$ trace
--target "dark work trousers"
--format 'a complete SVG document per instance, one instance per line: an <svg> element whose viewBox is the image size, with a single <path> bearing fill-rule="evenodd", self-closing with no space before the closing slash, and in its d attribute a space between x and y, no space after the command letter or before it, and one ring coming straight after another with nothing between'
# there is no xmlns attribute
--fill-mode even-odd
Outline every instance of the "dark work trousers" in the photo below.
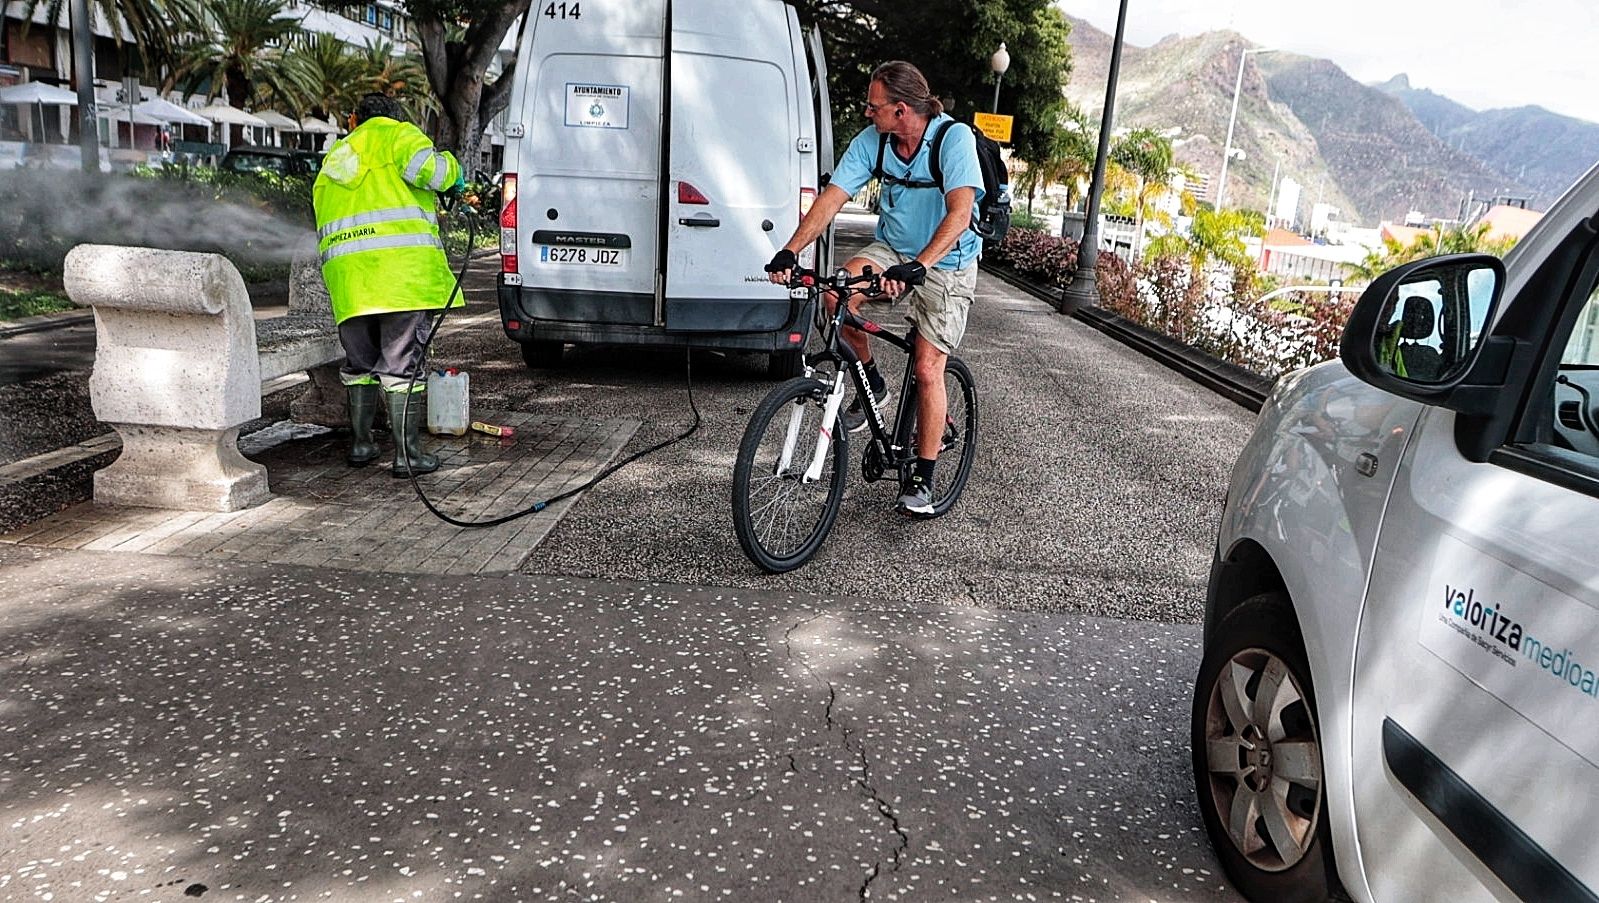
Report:
<svg viewBox="0 0 1599 903"><path fill-rule="evenodd" d="M404 391L410 386L413 375L420 374L424 363L425 347L430 335L433 311L410 311L373 314L351 317L338 326L339 337L346 354L346 361L340 372L341 380L347 385L370 383L375 377L387 391ZM418 382L419 389L426 382Z"/></svg>

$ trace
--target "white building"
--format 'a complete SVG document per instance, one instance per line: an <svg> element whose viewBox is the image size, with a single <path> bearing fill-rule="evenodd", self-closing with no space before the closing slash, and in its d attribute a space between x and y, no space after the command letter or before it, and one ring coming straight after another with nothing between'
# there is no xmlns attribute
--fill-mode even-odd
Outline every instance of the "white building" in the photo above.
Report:
<svg viewBox="0 0 1599 903"><path fill-rule="evenodd" d="M1327 236L1332 229L1336 215L1340 212L1339 208L1327 203L1319 202L1312 205L1309 230L1312 235L1318 235Z"/></svg>
<svg viewBox="0 0 1599 903"><path fill-rule="evenodd" d="M1299 182L1285 175L1280 181L1276 199L1273 205L1271 225L1291 229L1297 224L1297 214L1302 188Z"/></svg>

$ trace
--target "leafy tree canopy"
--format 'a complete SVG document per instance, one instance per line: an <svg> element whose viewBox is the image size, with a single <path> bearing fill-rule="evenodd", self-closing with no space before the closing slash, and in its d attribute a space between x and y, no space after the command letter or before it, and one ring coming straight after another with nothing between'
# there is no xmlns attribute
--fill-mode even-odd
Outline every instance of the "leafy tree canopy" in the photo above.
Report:
<svg viewBox="0 0 1599 903"><path fill-rule="evenodd" d="M951 115L969 122L974 112L991 112L995 86L989 59L1004 41L1012 62L1001 83L999 112L1016 116L1013 138L1014 151L1025 159L1048 159L1059 120L1068 107L1061 90L1070 75L1069 22L1048 0L921 0L915 4L890 0L796 0L803 20L821 26L828 57L835 140L840 150L866 125L861 109L871 71L884 60L907 59L923 71L935 95L954 100Z"/></svg>

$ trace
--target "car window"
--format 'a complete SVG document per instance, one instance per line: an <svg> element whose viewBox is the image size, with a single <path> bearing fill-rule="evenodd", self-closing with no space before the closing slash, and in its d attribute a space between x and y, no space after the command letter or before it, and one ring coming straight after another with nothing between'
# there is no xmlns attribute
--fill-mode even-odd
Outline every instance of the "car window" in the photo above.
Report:
<svg viewBox="0 0 1599 903"><path fill-rule="evenodd" d="M287 159L268 155L256 154L234 154L227 157L224 161L224 167L232 171L240 173L247 173L268 172L282 174L286 171Z"/></svg>
<svg viewBox="0 0 1599 903"><path fill-rule="evenodd" d="M1560 361L1552 386L1530 397L1543 400L1532 413L1539 417L1538 441L1551 443L1558 448L1585 456L1599 468L1599 286L1584 295L1579 297L1582 303L1560 356Z"/></svg>
<svg viewBox="0 0 1599 903"><path fill-rule="evenodd" d="M1562 365L1585 366L1599 366L1599 287L1589 296L1579 316L1561 359Z"/></svg>

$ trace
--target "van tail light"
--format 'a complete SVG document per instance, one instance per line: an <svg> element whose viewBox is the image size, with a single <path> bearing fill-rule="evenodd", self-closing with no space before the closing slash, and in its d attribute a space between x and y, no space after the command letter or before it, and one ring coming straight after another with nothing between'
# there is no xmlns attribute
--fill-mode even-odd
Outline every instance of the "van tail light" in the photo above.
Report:
<svg viewBox="0 0 1599 903"><path fill-rule="evenodd" d="M711 202L699 189L686 181L678 181L678 202L682 204L707 205Z"/></svg>
<svg viewBox="0 0 1599 903"><path fill-rule="evenodd" d="M817 198L817 190L810 188L801 188L800 192L799 207L800 220L804 218L812 208ZM813 244L804 248L798 256L799 264L806 269L815 269L815 246Z"/></svg>
<svg viewBox="0 0 1599 903"><path fill-rule="evenodd" d="M502 259L502 273L518 273L517 222L517 174L507 172L503 175L502 188L502 205L500 213L500 252Z"/></svg>

